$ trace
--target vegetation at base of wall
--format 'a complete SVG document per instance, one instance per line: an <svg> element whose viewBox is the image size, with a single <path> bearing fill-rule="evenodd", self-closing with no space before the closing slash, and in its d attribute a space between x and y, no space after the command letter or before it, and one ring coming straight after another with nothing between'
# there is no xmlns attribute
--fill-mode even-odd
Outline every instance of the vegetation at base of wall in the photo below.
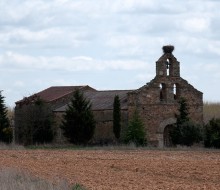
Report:
<svg viewBox="0 0 220 190"><path fill-rule="evenodd" d="M83 94L83 93L78 90L77 89L74 93L70 103L63 116L63 122L62 120L61 130L62 128L64 132L64 136L69 140L70 143L81 145L80 144L86 145L92 138L94 134L95 128L95 123L94 116L91 109L91 105L90 101L85 98Z"/></svg>
<svg viewBox="0 0 220 190"><path fill-rule="evenodd" d="M121 111L120 100L118 95L117 94L114 98L113 109L113 132L116 138L118 139L120 138L121 128Z"/></svg>
<svg viewBox="0 0 220 190"><path fill-rule="evenodd" d="M213 119L215 118L211 119L207 125L205 125L205 132L204 143L205 147L209 147L220 148L220 119Z"/></svg>
<svg viewBox="0 0 220 190"><path fill-rule="evenodd" d="M16 141L21 144L28 145L38 144L49 143L53 140L55 133L52 127L54 123L53 118L52 112L47 104L42 100L38 97L37 99L32 102L29 102L16 110L15 124L16 130Z"/></svg>
<svg viewBox="0 0 220 190"><path fill-rule="evenodd" d="M190 120L189 115L189 109L186 100L183 98L182 97L179 101L179 110L178 108L179 113L180 114L176 115L177 121L176 125L170 133L171 138L174 145L178 145L176 144L190 146L197 142L200 142L202 139L202 135L201 126L197 125L196 125Z"/></svg>
<svg viewBox="0 0 220 190"><path fill-rule="evenodd" d="M135 111L133 116L130 122L129 123L128 127L125 132L124 141L126 144L133 143L137 146L142 146L147 145L146 133L144 127L144 125L142 121L139 116L137 111Z"/></svg>
<svg viewBox="0 0 220 190"><path fill-rule="evenodd" d="M0 141L7 143L10 143L12 140L12 128L10 127L10 123L8 118L7 115L7 109L5 105L4 98L2 95L1 90L0 93Z"/></svg>
<svg viewBox="0 0 220 190"><path fill-rule="evenodd" d="M191 146L195 143L197 143L201 141L202 139L202 135L201 126L195 124L189 121L176 126L172 132L171 130L171 136L173 144L175 145L179 144L180 145Z"/></svg>

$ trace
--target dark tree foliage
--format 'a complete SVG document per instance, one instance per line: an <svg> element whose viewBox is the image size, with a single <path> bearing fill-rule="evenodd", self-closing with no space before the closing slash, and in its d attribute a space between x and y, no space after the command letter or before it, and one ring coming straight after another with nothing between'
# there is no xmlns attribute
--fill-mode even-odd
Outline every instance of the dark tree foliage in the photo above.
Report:
<svg viewBox="0 0 220 190"><path fill-rule="evenodd" d="M193 145L193 143L198 142L202 139L201 131L201 127L197 125L196 125L190 120L189 115L189 109L186 100L183 98L181 98L179 102L179 110L178 108L179 113L180 114L176 115L177 120L176 127L172 130L170 135L171 135L172 142L175 146L177 144L189 146Z"/></svg>
<svg viewBox="0 0 220 190"><path fill-rule="evenodd" d="M186 99L184 98L180 98L179 102L177 103L179 103L179 107L178 112L179 110L179 115L176 115L177 121L177 125L180 125L186 122L190 121L189 114L189 110Z"/></svg>
<svg viewBox="0 0 220 190"><path fill-rule="evenodd" d="M220 148L220 119L214 119L214 118L209 121L209 122L205 127L205 136L204 143L205 147L209 147Z"/></svg>
<svg viewBox="0 0 220 190"><path fill-rule="evenodd" d="M22 106L22 108L18 108L16 111L15 119L16 129L16 133L17 141L22 144L27 145L40 144L45 143L49 143L53 140L55 133L53 129L53 124L54 124L52 112L49 107L44 101L39 98L38 98L32 102L30 102L27 104Z"/></svg>
<svg viewBox="0 0 220 190"><path fill-rule="evenodd" d="M177 144L182 144L182 137L183 133L182 135L184 129L181 129L184 127L182 126L184 123L188 123L190 119L189 116L189 110L186 100L184 98L180 98L179 103L178 101L179 105L179 110L178 108L179 115L176 115L176 117L177 121L176 126L173 130L170 135L171 135L172 143L176 145Z"/></svg>
<svg viewBox="0 0 220 190"><path fill-rule="evenodd" d="M117 94L114 98L113 111L113 131L116 138L118 139L120 138L121 128L121 111L120 100L118 95Z"/></svg>
<svg viewBox="0 0 220 190"><path fill-rule="evenodd" d="M137 111L135 111L133 117L129 123L127 130L126 130L124 139L125 143L130 143L132 142L136 144L136 146L142 146L147 145L146 133L144 127L144 125L142 121L139 116Z"/></svg>
<svg viewBox="0 0 220 190"><path fill-rule="evenodd" d="M9 143L12 141L12 129L11 131L9 120L7 116L7 109L4 102L4 98L1 93L1 90L0 92L0 141L4 142Z"/></svg>
<svg viewBox="0 0 220 190"><path fill-rule="evenodd" d="M86 145L92 138L94 134L95 128L95 122L93 114L91 109L91 105L90 101L85 98L83 94L83 93L78 90L76 90L73 95L73 97L69 105L68 106L66 111L63 117L63 119L61 127L62 128L64 132L64 136L69 140L69 142L76 144L81 144Z"/></svg>
<svg viewBox="0 0 220 190"><path fill-rule="evenodd" d="M54 132L52 129L53 123L54 125L53 116L51 111L49 108L45 103L45 102L40 99L38 99L35 103L35 109L38 116L39 117L34 120L34 126L33 126L35 130L33 136L33 142L36 143L47 143L52 142L54 136Z"/></svg>

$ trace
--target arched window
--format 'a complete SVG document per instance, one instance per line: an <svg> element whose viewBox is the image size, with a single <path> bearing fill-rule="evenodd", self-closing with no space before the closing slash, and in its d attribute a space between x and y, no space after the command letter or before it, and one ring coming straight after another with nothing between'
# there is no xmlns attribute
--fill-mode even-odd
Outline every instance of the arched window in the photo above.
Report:
<svg viewBox="0 0 220 190"><path fill-rule="evenodd" d="M161 83L160 86L160 101L162 101L166 100L166 87L165 83Z"/></svg>
<svg viewBox="0 0 220 190"><path fill-rule="evenodd" d="M174 100L177 100L179 97L180 92L179 83L178 85L177 83L173 85L173 90Z"/></svg>
<svg viewBox="0 0 220 190"><path fill-rule="evenodd" d="M170 76L171 72L170 69L171 63L169 59L167 59L165 63L166 65L167 72L167 76Z"/></svg>
<svg viewBox="0 0 220 190"><path fill-rule="evenodd" d="M174 84L173 87L174 100L176 100L176 84Z"/></svg>

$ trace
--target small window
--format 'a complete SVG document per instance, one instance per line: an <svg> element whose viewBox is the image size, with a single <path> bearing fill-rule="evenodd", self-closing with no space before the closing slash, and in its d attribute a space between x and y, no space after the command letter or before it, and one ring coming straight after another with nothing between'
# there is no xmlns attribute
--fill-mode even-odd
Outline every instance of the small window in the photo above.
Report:
<svg viewBox="0 0 220 190"><path fill-rule="evenodd" d="M173 87L174 100L178 99L177 98L176 95L176 84L174 84Z"/></svg>
<svg viewBox="0 0 220 190"><path fill-rule="evenodd" d="M160 101L164 101L166 98L166 85L163 83L161 83L160 86Z"/></svg>
<svg viewBox="0 0 220 190"><path fill-rule="evenodd" d="M170 69L171 63L169 59L167 59L165 63L166 65L167 72L167 76L170 76L171 72Z"/></svg>
<svg viewBox="0 0 220 190"><path fill-rule="evenodd" d="M179 84L174 84L173 86L173 90L174 100L177 100L179 97L180 91Z"/></svg>

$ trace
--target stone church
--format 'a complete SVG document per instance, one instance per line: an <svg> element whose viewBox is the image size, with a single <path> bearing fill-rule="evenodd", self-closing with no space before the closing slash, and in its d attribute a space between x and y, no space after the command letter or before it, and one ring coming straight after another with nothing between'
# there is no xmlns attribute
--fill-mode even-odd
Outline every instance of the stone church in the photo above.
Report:
<svg viewBox="0 0 220 190"><path fill-rule="evenodd" d="M113 126L113 103L115 95L119 96L121 104L122 126L122 132L127 126L129 121L132 117L136 109L143 122L147 133L147 138L150 145L155 146L162 147L170 145L169 131L176 122L175 116L178 112L178 101L182 96L186 99L188 104L191 118L195 123L203 124L203 93L196 89L180 76L180 64L174 56L173 54L174 46L163 46L163 54L156 62L156 75L150 82L136 90L115 90L99 91L89 86L54 86L44 90L22 100L16 102L15 113L15 129L16 127L16 113L24 105L26 100L32 101L38 96L50 105L56 119L56 125L54 126L57 133L55 140L57 143L61 143L65 140L59 127L62 117L75 90L78 89L84 93L85 97L91 101L92 105L92 110L94 114L96 122L96 128L93 140L95 142L110 142L114 141Z"/></svg>

